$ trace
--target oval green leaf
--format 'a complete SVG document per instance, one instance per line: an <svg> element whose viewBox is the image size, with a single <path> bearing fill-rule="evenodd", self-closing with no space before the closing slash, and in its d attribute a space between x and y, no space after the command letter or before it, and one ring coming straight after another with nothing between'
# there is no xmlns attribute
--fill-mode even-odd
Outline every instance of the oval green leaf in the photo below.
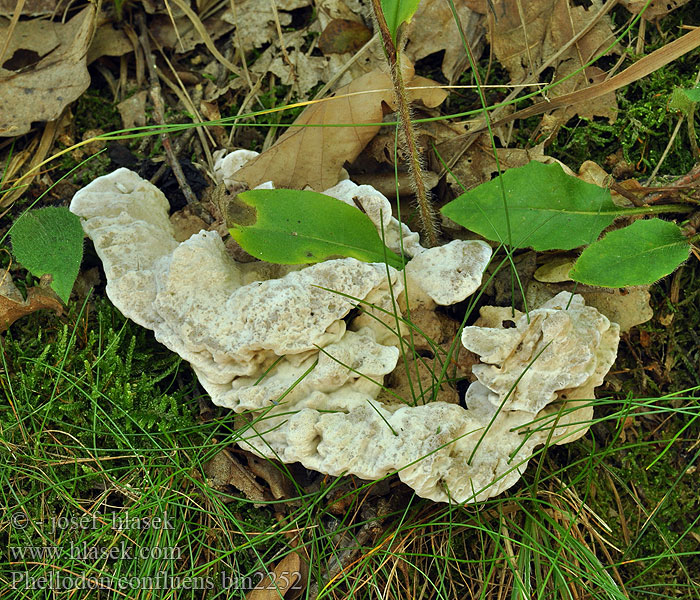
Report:
<svg viewBox="0 0 700 600"><path fill-rule="evenodd" d="M62 300L67 304L74 283L78 275L83 253L83 231L79 217L64 207L47 207L36 210L28 211L17 220L11 229L11 237L13 252L16 258L33 276L40 277L47 274L52 276L51 287Z"/></svg>
<svg viewBox="0 0 700 600"><path fill-rule="evenodd" d="M351 257L367 262L387 263L398 269L404 268L402 259L383 244L372 221L360 210L341 201L317 192L281 189L273 190L252 190L240 193L229 209L229 232L247 253L267 262L285 264L315 263L340 256Z"/></svg>
<svg viewBox="0 0 700 600"><path fill-rule="evenodd" d="M613 231L584 250L570 274L571 279L585 284L606 287L621 287L650 284L671 273L688 258L690 245L678 225L656 218L648 220L640 220L622 229Z"/></svg>
<svg viewBox="0 0 700 600"><path fill-rule="evenodd" d="M381 0L381 4L382 10L394 43L396 43L398 28L405 22L409 22L417 10L420 0Z"/></svg>
<svg viewBox="0 0 700 600"><path fill-rule="evenodd" d="M591 243L621 212L613 203L608 190L567 175L558 164L548 165L533 161L522 167L510 169L501 175L463 194L442 208L442 213L450 219L490 240L511 244L515 247L531 247L537 250L563 249L568 250ZM509 240L508 221L509 220L512 240ZM504 205L503 190L506 200Z"/></svg>

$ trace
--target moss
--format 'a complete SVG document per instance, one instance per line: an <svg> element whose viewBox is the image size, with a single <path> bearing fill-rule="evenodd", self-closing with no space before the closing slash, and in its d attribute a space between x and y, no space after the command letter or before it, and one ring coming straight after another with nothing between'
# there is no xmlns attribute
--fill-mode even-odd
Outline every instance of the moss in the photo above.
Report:
<svg viewBox="0 0 700 600"><path fill-rule="evenodd" d="M3 370L0 381L5 399L0 404L0 497L5 508L40 524L55 517L93 516L107 520L84 529L50 531L48 525L0 531L0 543L4 548L55 545L62 554L28 569L36 576L47 576L52 572L98 572L106 576L139 575L148 577L160 572L190 576L203 574L198 560L203 548L213 549L216 557L209 566L209 574L222 568L233 546L271 528L276 522L270 509L256 508L243 501L217 502L201 472L203 462L224 445L211 442L218 423L203 424L198 420L197 384L187 364L155 341L151 333L124 318L105 298L83 307L73 302L66 317L59 318L47 313L36 313L15 323L2 342ZM111 512L117 520L168 515L176 527L167 531L131 529L124 543L131 549L160 547L180 549L182 557L180 561L79 560L67 555L73 545L108 548L125 540L109 527ZM257 552L244 552L236 556L236 570L244 573L255 568L259 554L280 549L280 538L262 535L255 545ZM218 535L209 535L212 520L220 524ZM6 567L8 563L0 557L0 568Z"/></svg>
<svg viewBox="0 0 700 600"><path fill-rule="evenodd" d="M634 166L637 176L650 173L659 162L668 144L679 117L677 113L668 109L668 102L675 87L692 87L695 78L692 73L683 73L683 58L679 64L664 68L639 81L617 92L619 111L617 120L611 124L604 119L591 120L576 118L571 120L561 128L548 153L565 162L573 168L578 168L583 161L592 160L604 165L606 157L622 149L625 161ZM686 128L682 128L671 146L670 150L661 167L660 174L684 174L693 167L694 161L690 152ZM685 61L692 61L694 57L687 57Z"/></svg>
<svg viewBox="0 0 700 600"><path fill-rule="evenodd" d="M188 369L182 369L181 359L155 344L150 333L123 318L106 300L99 300L87 309L88 316L76 316L77 305L73 304L68 320L76 319L72 325L46 314L36 313L13 326L2 344L7 380L4 390L8 401L0 406L0 423L5 441L26 448L27 456L39 459L51 450L88 448L99 456L139 449L148 451L160 445L159 436L195 425L195 404L185 400L195 386ZM76 491L88 489L99 477L83 477L75 464L55 467L60 480L72 482ZM136 457L116 461L121 468L133 467L140 461ZM41 432L46 430L62 432L46 440Z"/></svg>
<svg viewBox="0 0 700 600"><path fill-rule="evenodd" d="M74 125L78 133L82 133L86 130L100 128L106 131L116 130L121 128L121 119L118 111L111 97L109 97L106 89L101 90L91 87L82 94L79 98L74 109Z"/></svg>

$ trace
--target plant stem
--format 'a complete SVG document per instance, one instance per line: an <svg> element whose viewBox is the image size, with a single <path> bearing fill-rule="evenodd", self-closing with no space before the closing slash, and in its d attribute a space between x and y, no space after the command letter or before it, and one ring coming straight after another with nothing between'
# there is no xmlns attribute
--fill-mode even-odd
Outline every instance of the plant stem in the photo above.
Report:
<svg viewBox="0 0 700 600"><path fill-rule="evenodd" d="M694 157L696 161L700 160L700 150L698 146L697 138L695 130L695 103L693 103L686 116L687 120L687 125L689 140L691 147L692 152Z"/></svg>
<svg viewBox="0 0 700 600"><path fill-rule="evenodd" d="M630 208L619 208L613 212L617 215L643 215L652 214L675 213L687 213L696 210L691 206L683 204L669 204L667 205L659 205L645 206Z"/></svg>
<svg viewBox="0 0 700 600"><path fill-rule="evenodd" d="M372 0L372 6L381 34L386 57L390 67L392 82L396 98L400 127L400 138L408 159L408 167L415 190L421 223L426 243L430 248L438 245L438 230L434 213L426 188L415 132L412 124L408 97L401 69L399 44L395 44L389 29L381 7L381 0Z"/></svg>

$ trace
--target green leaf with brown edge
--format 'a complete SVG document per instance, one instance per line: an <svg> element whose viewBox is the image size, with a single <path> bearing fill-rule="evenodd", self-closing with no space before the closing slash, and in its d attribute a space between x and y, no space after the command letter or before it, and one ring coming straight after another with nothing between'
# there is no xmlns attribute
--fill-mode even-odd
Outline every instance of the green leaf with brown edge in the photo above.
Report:
<svg viewBox="0 0 700 600"><path fill-rule="evenodd" d="M281 264L294 264L315 263L338 257L350 257L367 262L387 263L400 270L404 266L401 258L383 244L372 221L360 210L341 201L317 192L281 189L269 190L260 189L241 192L228 208L229 230L232 236L246 252L263 261Z"/></svg>
<svg viewBox="0 0 700 600"><path fill-rule="evenodd" d="M48 275L52 276L51 287L62 300L67 304L74 283L78 275L83 253L83 230L79 218L64 207L46 207L26 212L14 224L11 231L11 237L13 252L18 261L33 275L37 277Z"/></svg>
<svg viewBox="0 0 700 600"><path fill-rule="evenodd" d="M569 275L572 279L581 283L603 287L624 287L650 284L671 273L688 258L690 247L687 239L679 227L673 223L656 218L646 220L639 220L627 227L610 232L600 240L592 244L584 250Z"/></svg>
<svg viewBox="0 0 700 600"><path fill-rule="evenodd" d="M568 250L591 243L622 211L613 204L609 191L566 174L558 164L547 165L533 160L525 166L507 170L501 175L468 191L443 207L441 212L450 219L492 241L509 243L509 229L514 247L530 247L539 251L557 249Z"/></svg>
<svg viewBox="0 0 700 600"><path fill-rule="evenodd" d="M400 26L405 22L409 22L417 10L420 0L381 0L382 11L393 40L395 44L397 40L397 33Z"/></svg>

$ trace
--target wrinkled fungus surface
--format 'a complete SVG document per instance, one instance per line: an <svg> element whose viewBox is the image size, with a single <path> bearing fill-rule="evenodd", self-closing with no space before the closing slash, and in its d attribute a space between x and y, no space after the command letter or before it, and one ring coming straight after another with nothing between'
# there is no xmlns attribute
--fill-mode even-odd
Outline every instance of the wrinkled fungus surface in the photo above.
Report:
<svg viewBox="0 0 700 600"><path fill-rule="evenodd" d="M404 274L384 265L364 263L349 257L300 268L272 280L266 263L237 263L227 252L219 233L203 230L178 244L168 218L168 202L160 191L131 171L120 169L93 182L75 195L70 209L80 217L105 267L108 297L127 317L154 331L156 338L189 362L215 404L258 415L238 444L261 456L294 462L330 475L350 473L372 481L394 472L421 496L437 501L476 502L501 493L520 478L535 447L551 439L560 443L583 435L591 418L593 391L615 360L619 328L576 296L560 294L527 316L494 307L483 307L478 324L463 329L463 345L481 357L465 399L467 408L440 400L418 405L409 398L397 398L382 388L385 377L402 365L397 327L406 344L408 326L394 315L398 306L419 306L424 310L461 301L478 289L492 250L482 241L454 241L440 248L422 249L416 235L392 216L390 202L373 188L343 181L325 193L362 208L385 237L388 246L411 257ZM220 160L216 173L228 186L235 187L235 171L252 155L235 153Z"/></svg>

